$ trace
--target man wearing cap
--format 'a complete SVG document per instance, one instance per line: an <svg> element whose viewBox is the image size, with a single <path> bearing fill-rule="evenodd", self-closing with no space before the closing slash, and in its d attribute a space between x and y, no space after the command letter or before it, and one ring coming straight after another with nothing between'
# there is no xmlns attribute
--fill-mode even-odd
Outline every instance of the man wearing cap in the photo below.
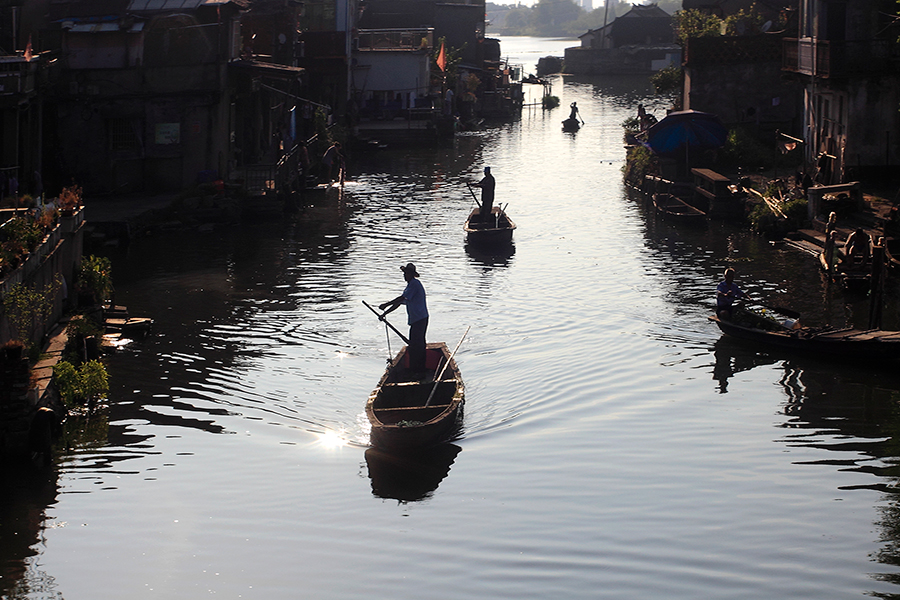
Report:
<svg viewBox="0 0 900 600"><path fill-rule="evenodd" d="M491 214L493 201L494 201L495 180L491 173L491 167L484 167L484 178L479 183L475 184L482 189L481 198L481 208L480 213L483 218L485 218Z"/></svg>
<svg viewBox="0 0 900 600"><path fill-rule="evenodd" d="M409 339L408 348L410 363L410 371L425 371L426 332L428 323L428 314L425 289L418 279L419 275L413 262L399 268L403 271L407 286L401 295L394 299L379 305L379 309L383 311L381 318L405 303L407 307L409 330Z"/></svg>

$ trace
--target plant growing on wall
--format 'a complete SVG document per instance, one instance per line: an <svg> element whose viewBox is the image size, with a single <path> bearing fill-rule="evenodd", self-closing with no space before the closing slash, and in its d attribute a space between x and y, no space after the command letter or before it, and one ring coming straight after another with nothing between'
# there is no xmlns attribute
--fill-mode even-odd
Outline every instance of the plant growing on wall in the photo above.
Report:
<svg viewBox="0 0 900 600"><path fill-rule="evenodd" d="M35 286L27 285L20 283L14 284L3 299L3 305L15 338L19 340L33 353L35 349L40 350L34 343L34 339L40 329L46 325L52 314L55 299L61 286L61 276L57 275L53 282L39 289Z"/></svg>
<svg viewBox="0 0 900 600"><path fill-rule="evenodd" d="M685 47L689 38L709 37L722 36L723 22L718 16L704 13L696 9L678 10L674 15L674 24L676 42L683 47Z"/></svg>
<svg viewBox="0 0 900 600"><path fill-rule="evenodd" d="M104 257L88 256L83 258L76 280L79 293L88 296L92 304L101 304L109 299L113 291L111 260Z"/></svg>
<svg viewBox="0 0 900 600"><path fill-rule="evenodd" d="M26 217L18 216L8 220L0 228L0 239L2 239L4 244L15 244L26 252L30 252L34 250L42 239L44 234L43 229L39 223L30 217Z"/></svg>

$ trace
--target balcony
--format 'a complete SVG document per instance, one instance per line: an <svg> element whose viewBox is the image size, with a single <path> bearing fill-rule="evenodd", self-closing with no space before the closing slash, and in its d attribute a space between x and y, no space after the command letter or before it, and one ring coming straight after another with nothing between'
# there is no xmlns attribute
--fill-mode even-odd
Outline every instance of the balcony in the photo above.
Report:
<svg viewBox="0 0 900 600"><path fill-rule="evenodd" d="M783 71L826 79L844 79L856 76L868 76L895 73L900 59L900 46L892 40L880 39L844 41L821 40L814 38L784 38L783 43Z"/></svg>
<svg viewBox="0 0 900 600"><path fill-rule="evenodd" d="M411 50L431 49L433 45L433 28L419 28L415 29L359 29L357 51Z"/></svg>

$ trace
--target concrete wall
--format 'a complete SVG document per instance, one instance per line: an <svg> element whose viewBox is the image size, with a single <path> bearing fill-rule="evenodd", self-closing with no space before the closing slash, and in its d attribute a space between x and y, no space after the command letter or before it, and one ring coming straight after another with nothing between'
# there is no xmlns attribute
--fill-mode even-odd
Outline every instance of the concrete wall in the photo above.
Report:
<svg viewBox="0 0 900 600"><path fill-rule="evenodd" d="M645 73L649 75L669 64L681 64L681 49L677 46L659 46L657 47L628 47L612 49L574 47L565 49L564 68L565 73L590 75L599 74L634 74Z"/></svg>
<svg viewBox="0 0 900 600"><path fill-rule="evenodd" d="M64 310L64 295L67 291L70 298L74 298L74 279L76 271L81 262L84 233L84 210L82 209L72 216L62 217L54 230L47 234L41 245L29 255L28 259L15 270L5 275L0 282L0 298L4 298L11 288L19 283L40 290L53 283L58 273L65 278L65 289L60 289L54 301L53 310L46 329L37 331L32 342L40 343L42 338L62 315ZM8 318L0 304L0 346L13 339Z"/></svg>
<svg viewBox="0 0 900 600"><path fill-rule="evenodd" d="M779 128L786 133L798 133L802 111L801 92L795 83L782 81L780 63L707 64L700 68L685 68L685 83L684 110L691 109L717 114L725 124L745 124L767 128Z"/></svg>

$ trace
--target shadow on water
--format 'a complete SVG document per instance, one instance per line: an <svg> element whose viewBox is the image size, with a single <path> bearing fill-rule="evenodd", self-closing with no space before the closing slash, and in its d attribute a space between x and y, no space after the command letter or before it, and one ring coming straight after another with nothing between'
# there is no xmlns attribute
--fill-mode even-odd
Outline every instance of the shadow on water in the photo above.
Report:
<svg viewBox="0 0 900 600"><path fill-rule="evenodd" d="M53 526L46 516L47 509L56 504L59 491L58 473L51 467L37 469L27 466L16 467L5 465L0 467L0 476L3 492L0 496L0 573L0 598L13 599L36 597L55 597L53 591L56 587L54 578L40 569L36 559L44 530Z"/></svg>
<svg viewBox="0 0 900 600"><path fill-rule="evenodd" d="M454 444L444 444L412 454L395 454L376 448L368 448L364 454L374 496L386 499L395 499L402 502L415 502L429 498L448 474L451 466L462 449Z"/></svg>
<svg viewBox="0 0 900 600"><path fill-rule="evenodd" d="M476 265L487 267L509 267L515 254L515 244L497 247L486 247L475 244L465 243L465 251L471 262Z"/></svg>

